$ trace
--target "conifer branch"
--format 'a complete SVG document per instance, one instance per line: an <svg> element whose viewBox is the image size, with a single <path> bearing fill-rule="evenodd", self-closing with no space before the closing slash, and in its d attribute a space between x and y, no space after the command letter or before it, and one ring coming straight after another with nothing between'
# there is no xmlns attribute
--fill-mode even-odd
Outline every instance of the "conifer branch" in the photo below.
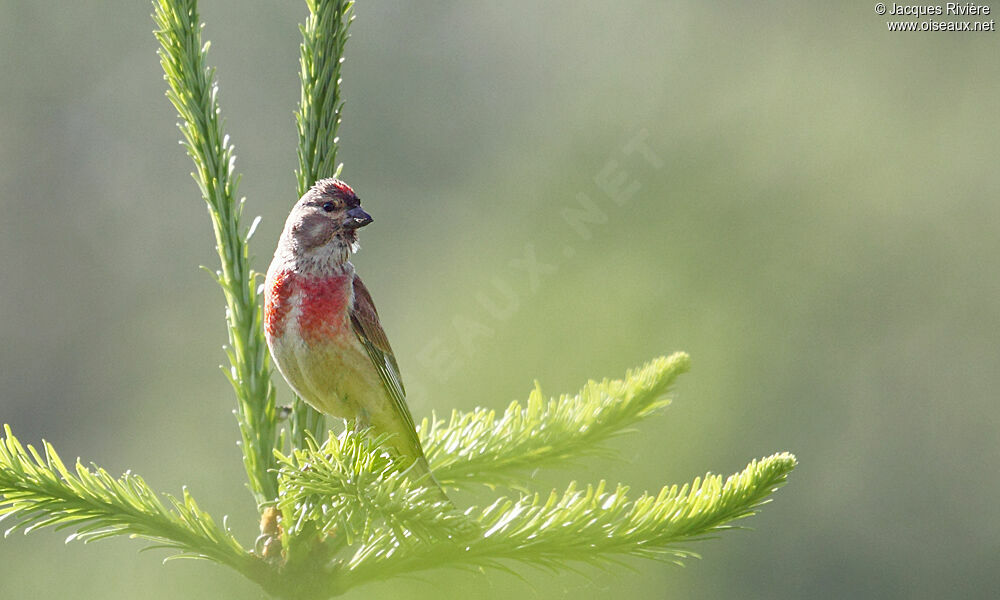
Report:
<svg viewBox="0 0 1000 600"><path fill-rule="evenodd" d="M424 419L420 427L422 442L430 464L439 482L456 487L477 483L490 486L505 485L524 490L521 475L524 471L607 452L604 442L624 432L638 421L655 413L671 402L664 396L677 377L689 370L690 360L686 353L676 353L668 357L660 357L628 373L624 380L589 381L576 396L563 395L558 399L545 399L537 382L525 405L513 401L499 418L494 410L481 408L468 412L453 411L449 421Z"/></svg>
<svg viewBox="0 0 1000 600"><path fill-rule="evenodd" d="M170 507L166 506L140 476L128 472L116 479L101 468L88 469L78 461L73 470L68 469L51 445L43 442L42 454L30 445L22 446L8 426L4 426L4 437L0 439L0 519L13 518L18 521L6 531L6 536L20 529L27 533L43 527L76 528L67 540L93 541L109 537L125 535L144 538L153 542L155 548L165 548L179 551L181 556L209 559L244 572L252 571L255 559L245 552L229 532L217 526L211 516L201 510L185 488L182 499L169 497Z"/></svg>
<svg viewBox="0 0 1000 600"><path fill-rule="evenodd" d="M373 538L362 544L336 575L342 588L356 586L369 581L444 566L507 568L505 563L512 561L554 569L568 567L573 563L608 563L627 555L675 562L698 555L677 545L705 538L721 531L734 528L733 522L754 514L771 493L783 485L797 461L791 454L783 453L749 463L746 469L725 479L712 473L683 486L666 486L656 496L644 493L634 500L627 499L628 487L618 484L611 492L604 482L580 490L574 482L561 494L554 491L546 497L535 494L517 499L501 498L484 509L469 509L466 513L482 532L479 536L427 543L419 539L408 545L400 545L387 538Z"/></svg>
<svg viewBox="0 0 1000 600"><path fill-rule="evenodd" d="M214 69L207 64L208 41L202 44L200 19L196 0L154 0L155 35L161 46L158 52L168 86L167 95L178 112L186 149L195 166L194 177L209 208L221 266L214 276L225 294L227 327L229 342L226 351L231 366L225 372L237 396L237 411L245 465L251 490L260 504L274 499L277 493L273 450L277 442L275 390L270 378L269 358L262 328L262 317L248 245L256 223L247 232L241 222L244 200L236 201L239 177L235 172L235 149L222 127L217 84L214 80Z"/></svg>
<svg viewBox="0 0 1000 600"><path fill-rule="evenodd" d="M328 547L323 562L310 574L316 581L300 585L320 597L333 596L366 582L444 566L507 569L511 561L554 569L568 568L574 563L601 564L632 556L677 562L698 555L679 546L735 527L734 522L751 515L783 484L797 461L787 452L751 462L744 470L725 479L712 473L682 486L666 486L656 495L644 493L630 501L627 485L610 487L604 482L582 488L572 482L565 491L498 499L484 508L471 507L462 514L444 510L434 488L406 478L407 471L383 448L387 436L370 437L365 432L349 429L338 437L331 435L322 447L312 442L308 448L280 458L281 507L287 535L293 544L300 524L326 532L330 540L339 538L339 543Z"/></svg>
<svg viewBox="0 0 1000 600"><path fill-rule="evenodd" d="M310 15L301 27L300 66L301 95L296 117L298 139L297 198L302 196L319 179L338 175L340 170L336 162L339 138L337 137L343 104L341 97L341 67L350 24L353 20L353 0L306 0ZM291 430L291 448L303 448L309 435L319 440L324 436L325 422L324 416L297 397L293 401L290 420Z"/></svg>
<svg viewBox="0 0 1000 600"><path fill-rule="evenodd" d="M300 28L303 40L300 46L300 70L301 94L299 107L296 113L296 121L299 139L297 179L299 196L305 193L317 179L333 176L338 172L336 158L339 140L337 136L343 105L341 97L341 67L350 24L353 20L352 8L354 3L349 0L306 0L309 12L306 22Z"/></svg>
<svg viewBox="0 0 1000 600"><path fill-rule="evenodd" d="M418 539L431 542L438 538L447 539L469 528L466 520L447 503L433 484L410 478L411 468L405 467L396 456L385 449L390 435L373 436L368 429L357 430L351 425L337 437L332 432L322 446L309 439L306 448L294 450L289 456L279 455L279 507L286 525L286 543L293 543L300 524L305 523L322 531L336 531L349 546L374 537L392 545L409 544Z"/></svg>

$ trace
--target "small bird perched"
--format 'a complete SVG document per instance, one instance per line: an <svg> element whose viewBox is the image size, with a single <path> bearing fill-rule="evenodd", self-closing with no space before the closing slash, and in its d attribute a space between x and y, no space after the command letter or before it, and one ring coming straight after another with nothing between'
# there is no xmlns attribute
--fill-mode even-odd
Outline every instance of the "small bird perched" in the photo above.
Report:
<svg viewBox="0 0 1000 600"><path fill-rule="evenodd" d="M375 433L393 434L388 442L407 463L414 464L416 477L426 476L434 483L407 405L397 362L381 325L372 298L348 257L358 250L357 230L372 222L372 217L361 208L359 199L350 186L336 178L321 179L297 201L288 217L265 280L265 338L277 368L297 394L318 411L337 417L356 420L360 426L371 426Z"/></svg>

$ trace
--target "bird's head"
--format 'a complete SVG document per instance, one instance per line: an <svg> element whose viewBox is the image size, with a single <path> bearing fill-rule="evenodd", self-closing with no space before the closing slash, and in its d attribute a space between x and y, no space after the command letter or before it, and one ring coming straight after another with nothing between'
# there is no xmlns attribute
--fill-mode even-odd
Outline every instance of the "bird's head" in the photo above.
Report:
<svg viewBox="0 0 1000 600"><path fill-rule="evenodd" d="M347 184L337 179L329 178L318 181L295 204L286 222L279 246L279 250L289 251L298 258L329 258L337 262L346 261L350 252L357 251L357 230L373 221L372 217L361 208L359 198Z"/></svg>

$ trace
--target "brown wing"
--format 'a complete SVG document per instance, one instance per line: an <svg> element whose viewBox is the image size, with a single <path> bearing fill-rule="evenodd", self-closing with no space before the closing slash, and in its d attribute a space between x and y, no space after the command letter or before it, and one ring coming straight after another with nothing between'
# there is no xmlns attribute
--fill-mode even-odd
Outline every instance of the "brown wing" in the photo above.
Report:
<svg viewBox="0 0 1000 600"><path fill-rule="evenodd" d="M397 412L406 423L412 435L411 442L419 455L421 446L417 437L413 419L405 401L405 390L403 386L398 365L386 336L380 324L376 309L369 293L359 276L355 275L353 280L354 294L354 302L350 315L354 331L364 346L390 397L393 401Z"/></svg>

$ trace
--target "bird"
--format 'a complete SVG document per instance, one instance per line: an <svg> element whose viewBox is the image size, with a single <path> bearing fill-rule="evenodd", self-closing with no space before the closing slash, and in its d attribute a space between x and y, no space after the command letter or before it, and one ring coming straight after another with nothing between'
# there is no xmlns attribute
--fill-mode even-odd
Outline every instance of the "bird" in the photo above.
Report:
<svg viewBox="0 0 1000 600"><path fill-rule="evenodd" d="M356 422L360 427L370 427L375 434L390 434L387 442L405 468L410 468L411 479L427 480L445 502L448 498L431 473L408 406L398 364L384 331L370 293L349 258L358 251L358 230L374 220L361 206L359 197L349 185L337 178L319 179L295 204L287 218L264 282L264 336L275 366L299 397L321 413Z"/></svg>

